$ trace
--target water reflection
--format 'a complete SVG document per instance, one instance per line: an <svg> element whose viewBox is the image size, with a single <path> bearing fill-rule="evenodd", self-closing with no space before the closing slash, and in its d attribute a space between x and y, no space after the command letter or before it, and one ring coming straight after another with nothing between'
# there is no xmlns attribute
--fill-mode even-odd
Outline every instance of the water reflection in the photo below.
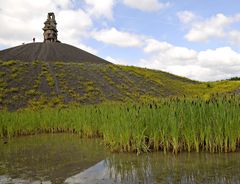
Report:
<svg viewBox="0 0 240 184"><path fill-rule="evenodd" d="M137 157L134 155L120 154L111 156L107 159L100 162L86 170L65 180L65 182L70 184L81 183L139 183L145 183L149 184L156 183L167 183L171 184L180 183L184 184L207 183L211 184L214 183L223 184L227 183L236 184L240 183L240 159L239 153L229 154L193 154L195 153L187 154L182 154L178 156L168 155L164 155L160 153Z"/></svg>
<svg viewBox="0 0 240 184"><path fill-rule="evenodd" d="M65 179L80 172L81 171L90 167L105 158L105 152L103 148L97 140L89 140L85 139L83 140L79 137L75 135L58 134L54 135L49 135L31 136L16 138L12 140L7 144L0 144L0 176L5 178L15 179L19 181L24 179L26 183L31 182L29 183L40 181L50 181L53 183L63 183ZM0 183L3 183L1 179Z"/></svg>
<svg viewBox="0 0 240 184"><path fill-rule="evenodd" d="M169 154L165 155L162 153L154 153L137 156L134 154L110 154L105 151L103 146L96 140L84 140L75 135L57 134L59 135L45 135L17 138L10 141L9 144L0 144L0 183L4 183L8 184L13 183L36 183L43 183L47 184L52 183L66 183L73 184L82 183L90 184L101 183L105 184L112 183L145 183L149 184L156 183L167 183L171 184L178 183L186 184L205 183L219 183L217 184L227 183L240 184L240 153L221 154L193 153L182 153L176 156Z"/></svg>

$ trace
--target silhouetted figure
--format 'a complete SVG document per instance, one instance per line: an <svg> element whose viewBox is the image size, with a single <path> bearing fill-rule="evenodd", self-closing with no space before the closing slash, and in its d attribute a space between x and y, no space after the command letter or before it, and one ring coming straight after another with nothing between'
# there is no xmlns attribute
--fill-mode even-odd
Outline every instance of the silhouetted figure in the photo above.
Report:
<svg viewBox="0 0 240 184"><path fill-rule="evenodd" d="M35 43L35 38L33 38L33 43Z"/></svg>

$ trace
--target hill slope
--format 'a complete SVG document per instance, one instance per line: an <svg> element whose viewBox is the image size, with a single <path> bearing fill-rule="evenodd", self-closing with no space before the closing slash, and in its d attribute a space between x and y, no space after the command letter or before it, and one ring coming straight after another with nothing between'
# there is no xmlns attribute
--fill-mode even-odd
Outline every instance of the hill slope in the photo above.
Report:
<svg viewBox="0 0 240 184"><path fill-rule="evenodd" d="M4 50L0 51L0 59L6 61L10 60L29 61L55 61L74 62L79 62L84 63L82 62L99 63L110 63L98 57L80 49L70 45L62 43L53 42L51 43L31 43L22 45Z"/></svg>
<svg viewBox="0 0 240 184"><path fill-rule="evenodd" d="M217 92L230 92L240 88L240 83L235 81L227 81L211 83L201 83L177 76L164 72L128 66L123 66L101 63L96 64L89 62L80 63L66 62L52 62L36 61L32 62L12 61L0 61L0 108L6 107L10 109L16 109L29 106L36 107L48 105L52 106L73 103L89 104L90 103L97 103L105 101L138 101L144 99L149 99L161 97L178 96L189 95L187 96L206 95Z"/></svg>

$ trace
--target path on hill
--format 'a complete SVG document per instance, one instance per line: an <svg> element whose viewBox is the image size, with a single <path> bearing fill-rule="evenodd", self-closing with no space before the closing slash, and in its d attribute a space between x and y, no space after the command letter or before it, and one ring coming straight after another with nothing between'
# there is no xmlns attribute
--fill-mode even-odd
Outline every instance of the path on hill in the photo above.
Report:
<svg viewBox="0 0 240 184"><path fill-rule="evenodd" d="M53 67L51 66L49 62L46 63L46 64L50 72L50 73L52 76L53 77L55 86L53 87L55 87L55 91L58 96L60 93L59 87L59 83L54 71Z"/></svg>

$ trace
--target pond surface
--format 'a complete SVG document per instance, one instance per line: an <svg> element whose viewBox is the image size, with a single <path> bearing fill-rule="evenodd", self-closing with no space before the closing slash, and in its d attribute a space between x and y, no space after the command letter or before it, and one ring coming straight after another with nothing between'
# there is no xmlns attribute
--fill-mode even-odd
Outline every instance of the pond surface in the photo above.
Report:
<svg viewBox="0 0 240 184"><path fill-rule="evenodd" d="M7 184L16 183L20 184L31 183L37 184L63 183L76 184L80 183L93 184L98 183L102 184L121 183L163 183L167 183L171 184L176 183L215 183L220 184L227 183L240 184L240 153L221 154L193 153L182 153L176 156L172 154L154 153L137 156L134 154L112 154L107 152L101 144L99 140L80 139L77 135L57 134L52 135L47 135L29 136L11 139L7 144L0 143L0 184Z"/></svg>

